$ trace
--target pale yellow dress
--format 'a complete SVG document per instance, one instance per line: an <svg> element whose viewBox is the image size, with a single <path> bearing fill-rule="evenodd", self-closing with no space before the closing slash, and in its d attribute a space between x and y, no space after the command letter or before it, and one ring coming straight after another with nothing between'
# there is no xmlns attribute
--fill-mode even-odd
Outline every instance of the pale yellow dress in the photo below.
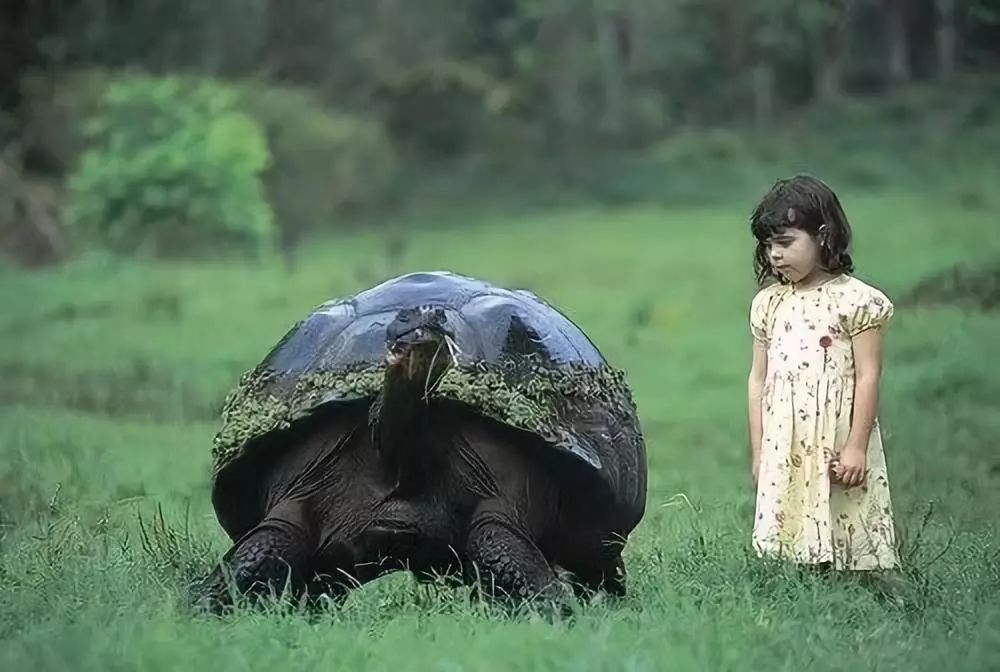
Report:
<svg viewBox="0 0 1000 672"><path fill-rule="evenodd" d="M758 555L778 556L802 564L830 563L836 569L866 570L898 567L894 525L883 445L877 419L871 433L867 453L867 477L863 486L847 487L830 481L830 461L838 456L850 433L854 393L854 360L851 337L867 329L884 326L893 317L893 305L882 292L849 275L841 275L808 290L776 283L760 291L752 300L749 323L754 337L768 346L768 364L762 402L763 432L752 542Z"/></svg>

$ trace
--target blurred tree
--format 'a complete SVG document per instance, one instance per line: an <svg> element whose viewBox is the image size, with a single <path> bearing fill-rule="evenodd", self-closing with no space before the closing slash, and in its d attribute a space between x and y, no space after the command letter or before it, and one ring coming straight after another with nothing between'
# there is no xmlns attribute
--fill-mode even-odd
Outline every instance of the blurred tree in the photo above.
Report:
<svg viewBox="0 0 1000 672"><path fill-rule="evenodd" d="M275 206L297 231L307 229L309 220L326 221L318 212L365 181L339 177L348 186L327 198L321 185L330 183L322 157L331 145L357 144L361 149L333 165L362 165L361 156L399 157L419 168L431 162L476 156L512 164L548 160L570 176L588 167L584 157L596 148L644 147L687 129L753 121L766 126L806 105L857 93L874 94L914 82L946 80L964 72L994 72L1000 65L1000 0L466 0L218 0L210 4L164 0L6 0L0 4L0 150L15 140L18 172L57 180L74 167L79 121L91 107L86 87L69 75L99 70L111 81L125 72L199 75L308 92L308 106L292 95L266 113L266 102L254 109L267 117L269 142L276 146L279 126L288 141L269 181L269 194L293 194L297 180L276 174L300 175L310 196L297 205ZM332 129L359 128L355 143ZM292 146L311 148L289 164Z"/></svg>
<svg viewBox="0 0 1000 672"><path fill-rule="evenodd" d="M209 252L219 256L235 250L256 254L267 250L272 242L272 212L264 197L261 175L270 161L265 137L254 120L239 110L237 92L212 80L140 76L115 81L107 89L101 112L86 127L93 144L84 154L70 182L69 219L83 237L121 253L145 253L160 256L178 256Z"/></svg>
<svg viewBox="0 0 1000 672"><path fill-rule="evenodd" d="M20 104L20 74L38 58L38 51L32 26L32 16L28 0L9 0L0 5L0 113L4 112L11 113Z"/></svg>
<svg viewBox="0 0 1000 672"><path fill-rule="evenodd" d="M266 136L272 160L263 177L269 201L275 213L279 245L286 263L292 266L297 246L304 236L341 225L352 216L373 208L380 199L384 200L395 176L396 158L393 148L379 124L359 116L339 112L323 106L307 90L258 81L241 88L241 107L260 124Z"/></svg>
<svg viewBox="0 0 1000 672"><path fill-rule="evenodd" d="M995 35L997 0L643 0L427 0L418 4L401 0L222 0L212 3L177 3L172 0L68 0L41 2L7 0L0 9L1 48L0 81L5 109L16 108L20 76L31 67L138 67L151 72L193 71L214 76L256 76L311 87L337 108L380 115L397 141L421 152L447 156L467 151L489 136L487 125L516 119L525 131L524 140L564 154L587 142L640 143L677 123L723 123L748 117L767 122L779 108L839 97L852 82L844 73L861 72L876 58L885 64L886 81L896 84L931 76L949 77L965 64L984 63L1000 54ZM874 37L873 10L886 39L856 39L852 34L863 29ZM934 41L935 49L915 48Z"/></svg>
<svg viewBox="0 0 1000 672"><path fill-rule="evenodd" d="M24 79L26 75L46 67L50 61L44 49L44 36L51 34L58 28L58 15L53 8L54 2L32 2L28 0L5 0L0 6L0 151L16 140L19 163L31 170L44 167L35 165L33 148L24 145L21 130L23 123Z"/></svg>
<svg viewBox="0 0 1000 672"><path fill-rule="evenodd" d="M882 0L883 8L886 18L888 53L888 70L889 80L895 85L900 85L909 82L911 78L911 72L906 15L906 0Z"/></svg>
<svg viewBox="0 0 1000 672"><path fill-rule="evenodd" d="M0 156L0 250L20 264L31 267L47 265L63 259L69 251L69 245L60 216L62 197L60 185L41 179L33 179L21 170L19 157L11 149Z"/></svg>
<svg viewBox="0 0 1000 672"><path fill-rule="evenodd" d="M949 79L955 74L957 59L956 1L957 0L936 0L937 20L936 39L938 74L941 79Z"/></svg>
<svg viewBox="0 0 1000 672"><path fill-rule="evenodd" d="M809 39L816 45L813 50L814 78L814 90L819 101L829 102L842 96L842 72L844 65L846 41L849 24L850 9L853 3L849 0L826 0L822 2L800 3L800 7L808 8L803 18Z"/></svg>
<svg viewBox="0 0 1000 672"><path fill-rule="evenodd" d="M957 58L956 62L965 66L972 71L996 71L1000 66L1000 0L964 0L961 4L961 42L956 41Z"/></svg>

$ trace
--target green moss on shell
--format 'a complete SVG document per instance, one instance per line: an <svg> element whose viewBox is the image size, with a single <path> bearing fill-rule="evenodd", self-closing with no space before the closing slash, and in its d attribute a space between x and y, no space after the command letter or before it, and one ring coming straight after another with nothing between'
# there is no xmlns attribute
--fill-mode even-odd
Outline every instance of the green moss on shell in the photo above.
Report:
<svg viewBox="0 0 1000 672"><path fill-rule="evenodd" d="M453 367L447 371L432 394L432 398L450 399L472 406L485 415L524 430L532 432L547 440L558 442L574 429L575 422L597 404L623 419L634 415L634 404L623 372L607 367L590 367L577 364L551 367L529 362L526 366L508 368L479 362ZM213 454L217 471L239 457L248 442L270 432L287 428L300 416L320 405L338 400L375 399L380 392L385 371L384 365L378 364L347 371L310 373L290 380L271 371L249 371L227 399L222 415L222 426L215 438Z"/></svg>

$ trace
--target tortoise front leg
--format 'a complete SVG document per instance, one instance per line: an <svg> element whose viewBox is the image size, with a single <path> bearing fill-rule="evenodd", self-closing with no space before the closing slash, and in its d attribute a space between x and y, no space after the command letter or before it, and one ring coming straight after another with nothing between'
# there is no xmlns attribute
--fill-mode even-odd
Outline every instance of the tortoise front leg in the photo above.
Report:
<svg viewBox="0 0 1000 672"><path fill-rule="evenodd" d="M304 588L315 549L315 542L299 522L280 517L268 517L234 544L219 564L197 587L196 601L199 606L217 614L232 604L233 592L256 597L270 593L278 594L287 586L296 594Z"/></svg>
<svg viewBox="0 0 1000 672"><path fill-rule="evenodd" d="M565 591L546 559L530 537L507 511L502 502L492 499L481 503L472 517L467 539L467 556L471 564L466 570L469 580L477 582L481 593L492 601L507 606L514 607L533 600L540 600L549 604L563 602Z"/></svg>

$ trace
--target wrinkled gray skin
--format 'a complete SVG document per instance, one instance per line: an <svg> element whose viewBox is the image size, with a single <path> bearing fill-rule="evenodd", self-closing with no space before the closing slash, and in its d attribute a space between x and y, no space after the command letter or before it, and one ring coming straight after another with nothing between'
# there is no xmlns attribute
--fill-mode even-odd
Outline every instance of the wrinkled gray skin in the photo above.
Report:
<svg viewBox="0 0 1000 672"><path fill-rule="evenodd" d="M622 544L637 520L627 520L596 493L606 487L588 466L557 451L540 449L538 438L440 400L424 401L425 388L434 385L450 364L439 310L431 309L402 310L387 330L387 369L376 420L369 425L369 405L340 406L272 439L286 443L281 450L260 449L245 459L243 469L253 469L254 477L241 478L238 470L217 486L215 497L238 497L250 507L264 506L260 523L242 535L198 590L199 604L217 612L230 604L231 589L253 596L289 587L297 595L342 597L348 590L392 571L409 570L422 580L446 575L453 583L478 585L484 597L512 607L536 598L551 606L562 600L564 587L556 578L553 565L568 570L578 595L601 590L620 596L625 592Z"/></svg>

